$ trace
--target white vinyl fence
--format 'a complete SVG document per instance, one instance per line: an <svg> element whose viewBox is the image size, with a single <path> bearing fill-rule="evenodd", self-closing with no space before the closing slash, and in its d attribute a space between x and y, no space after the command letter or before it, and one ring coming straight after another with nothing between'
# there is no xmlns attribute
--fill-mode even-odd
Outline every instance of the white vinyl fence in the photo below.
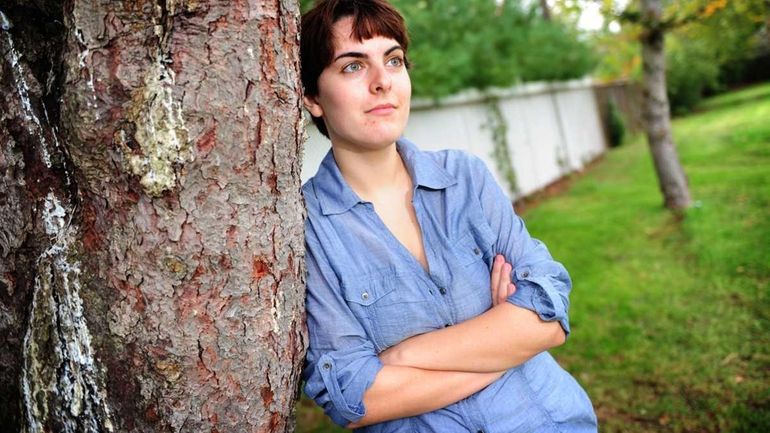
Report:
<svg viewBox="0 0 770 433"><path fill-rule="evenodd" d="M426 151L449 148L466 150L482 158L496 177L501 186L515 199L525 196L541 189L567 175L582 168L606 150L605 137L592 83L589 79L556 83L530 83L506 89L496 89L483 92L468 92L437 101L413 100L410 118L404 136ZM308 122L302 177L303 182L314 174L330 146L330 142L317 131L312 122Z"/></svg>

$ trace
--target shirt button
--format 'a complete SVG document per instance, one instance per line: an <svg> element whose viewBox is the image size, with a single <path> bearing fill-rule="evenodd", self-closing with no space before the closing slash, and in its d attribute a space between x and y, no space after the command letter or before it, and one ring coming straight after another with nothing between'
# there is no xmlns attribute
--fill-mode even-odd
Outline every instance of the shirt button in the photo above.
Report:
<svg viewBox="0 0 770 433"><path fill-rule="evenodd" d="M479 255L480 253L480 252L479 248L474 248L473 251L475 255Z"/></svg>
<svg viewBox="0 0 770 433"><path fill-rule="evenodd" d="M331 364L327 362L328 363L324 363L322 367L323 369L327 370L331 369Z"/></svg>
<svg viewBox="0 0 770 433"><path fill-rule="evenodd" d="M528 271L524 271L523 273L522 271L522 278L527 278L529 276L529 272Z"/></svg>
<svg viewBox="0 0 770 433"><path fill-rule="evenodd" d="M364 292L361 296L362 300L366 301L367 300L369 299L369 295L368 292Z"/></svg>
<svg viewBox="0 0 770 433"><path fill-rule="evenodd" d="M442 287L442 288L439 289L439 292L443 295L445 295L447 293L446 289Z"/></svg>

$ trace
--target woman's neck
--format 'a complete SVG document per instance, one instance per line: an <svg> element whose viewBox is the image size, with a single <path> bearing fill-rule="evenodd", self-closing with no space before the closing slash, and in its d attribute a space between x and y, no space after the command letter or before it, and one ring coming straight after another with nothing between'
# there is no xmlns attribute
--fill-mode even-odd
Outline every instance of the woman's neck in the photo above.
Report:
<svg viewBox="0 0 770 433"><path fill-rule="evenodd" d="M362 151L358 149L352 150L341 146L332 148L333 154L344 179L353 190L363 199L369 201L375 201L380 195L393 189L411 188L411 179L394 142L393 144L381 149Z"/></svg>

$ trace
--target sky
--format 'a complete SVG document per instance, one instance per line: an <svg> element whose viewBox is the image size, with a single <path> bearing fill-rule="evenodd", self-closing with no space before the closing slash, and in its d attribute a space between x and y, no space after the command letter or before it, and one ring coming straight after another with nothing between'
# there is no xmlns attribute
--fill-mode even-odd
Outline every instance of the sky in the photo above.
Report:
<svg viewBox="0 0 770 433"><path fill-rule="evenodd" d="M578 27L583 30L592 31L600 30L604 23L604 18L601 13L601 5L599 1L583 0L577 0L578 3L582 5L582 13L578 22ZM628 4L630 0L614 0L614 3L617 10L623 10ZM620 31L620 24L616 21L611 21L609 24L609 31L616 32Z"/></svg>
<svg viewBox="0 0 770 433"><path fill-rule="evenodd" d="M587 1L581 1L578 3L583 3L582 8L582 12L577 24L580 29L590 31L596 31L601 29L604 23L604 20L601 14L601 4L597 2Z"/></svg>

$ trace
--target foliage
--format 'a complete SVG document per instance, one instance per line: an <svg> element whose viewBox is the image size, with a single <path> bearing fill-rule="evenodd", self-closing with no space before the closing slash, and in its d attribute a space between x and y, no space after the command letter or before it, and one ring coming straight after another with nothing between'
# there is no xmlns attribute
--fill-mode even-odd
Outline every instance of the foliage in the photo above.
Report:
<svg viewBox="0 0 770 433"><path fill-rule="evenodd" d="M563 23L544 21L535 9L525 9L519 0L508 0L499 5L491 0L392 0L393 4L404 14L412 41L408 54L413 66L410 72L415 96L441 97L469 88L505 87L522 81L559 80L583 77L592 70L596 62L588 44L580 41L575 31ZM311 0L303 0L303 10L310 6Z"/></svg>
<svg viewBox="0 0 770 433"><path fill-rule="evenodd" d="M699 19L672 32L667 44L667 60L669 64L668 83L668 92L674 112L680 112L692 109L700 100L705 93L721 89L725 81L725 70L730 69L735 70L758 55L760 46L759 31L766 16L770 18L770 12L761 10L756 1L739 1L727 2L723 0L706 2Z"/></svg>
<svg viewBox="0 0 770 433"><path fill-rule="evenodd" d="M487 111L487 119L483 127L491 132L492 140L494 145L492 154L491 156L496 165L497 172L502 174L507 183L508 191L514 196L518 195L518 187L516 175L512 163L510 152L510 147L507 139L508 129L508 125L500 108L499 102L499 98L493 97L489 97L485 103Z"/></svg>
<svg viewBox="0 0 770 433"><path fill-rule="evenodd" d="M715 90L719 88L719 64L715 61L710 47L701 40L693 40L683 41L679 35L672 35L667 40L666 48L667 76L667 91L672 112L676 114L681 114L691 109L700 101L707 90Z"/></svg>
<svg viewBox="0 0 770 433"><path fill-rule="evenodd" d="M590 39L594 50L599 60L594 75L597 79L607 82L626 79L637 81L641 79L641 57L637 34L626 27L619 34L606 31L591 35Z"/></svg>
<svg viewBox="0 0 770 433"><path fill-rule="evenodd" d="M668 23L670 29L667 36L666 57L668 68L667 84L672 111L680 113L690 110L707 94L724 89L726 85L751 78L770 78L770 70L763 75L747 69L757 57L762 55L770 43L762 33L762 28L770 18L770 9L764 0L684 0L680 1L665 1L664 21ZM639 25L625 22L620 33L602 32L593 36L592 42L601 59L597 69L597 76L605 80L624 78L640 79L641 74L638 38L643 30ZM622 12L634 16L638 1L631 1L624 11L618 11L611 0L605 0L607 19L617 19Z"/></svg>
<svg viewBox="0 0 770 433"><path fill-rule="evenodd" d="M761 42L759 31L770 17L770 6L764 0L716 1L712 0L704 8L703 12L698 19L686 26L676 30L676 34L690 42L698 40L705 46L709 47L714 61L721 65L755 56Z"/></svg>
<svg viewBox="0 0 770 433"><path fill-rule="evenodd" d="M301 10L303 13L310 9L315 2L315 0L300 0L300 6Z"/></svg>
<svg viewBox="0 0 770 433"><path fill-rule="evenodd" d="M579 41L575 33L559 23L545 21L533 10L525 11L517 1L506 1L501 7L488 0L467 0L461 3L454 0L440 0L424 1L400 0L394 2L405 14L413 43L410 53L415 67L411 70L415 95L437 97L447 95L466 88L505 87L520 81L557 80L581 77L589 73L595 63L588 46Z"/></svg>

